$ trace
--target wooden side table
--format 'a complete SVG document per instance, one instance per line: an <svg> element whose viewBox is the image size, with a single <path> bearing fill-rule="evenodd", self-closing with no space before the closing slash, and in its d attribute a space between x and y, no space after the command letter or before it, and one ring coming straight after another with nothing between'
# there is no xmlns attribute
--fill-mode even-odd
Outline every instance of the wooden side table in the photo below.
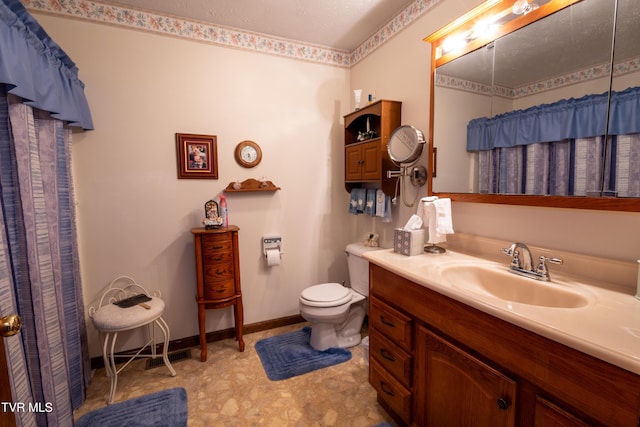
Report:
<svg viewBox="0 0 640 427"><path fill-rule="evenodd" d="M231 225L227 227L208 230L204 228L193 228L191 231L194 237L197 285L197 294L199 330L202 362L206 361L207 356L206 335L206 309L218 309L233 306L235 322L235 337L238 342L240 352L244 352L243 331L243 310L240 277L238 242L238 226Z"/></svg>

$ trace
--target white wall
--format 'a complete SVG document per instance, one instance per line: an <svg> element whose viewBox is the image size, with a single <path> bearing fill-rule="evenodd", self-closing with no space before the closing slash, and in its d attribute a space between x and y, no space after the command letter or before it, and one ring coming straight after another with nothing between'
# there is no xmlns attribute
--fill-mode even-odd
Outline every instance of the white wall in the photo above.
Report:
<svg viewBox="0 0 640 427"><path fill-rule="evenodd" d="M521 241L534 245L635 262L640 256L640 213L633 213L533 207L508 206L484 204L453 203L453 221L455 231L514 241ZM443 0L399 34L368 57L353 67L351 71L351 87L368 91L376 87L379 96L403 101L403 124L412 124L427 132L429 116L429 95L430 49L428 44L422 41L427 36L473 8L481 2L474 0ZM412 210L404 207L400 215L405 222ZM392 225L383 227L380 231L382 235L389 236Z"/></svg>
<svg viewBox="0 0 640 427"><path fill-rule="evenodd" d="M344 246L355 238L352 218L347 218L348 195L344 187L342 116L349 111L349 70L316 64L81 21L35 14L42 26L78 65L94 119L95 131L74 134L73 157L84 295L87 305L116 275L127 274L152 289L160 289L167 304L165 316L173 339L198 335L192 227L201 226L205 203L233 181L265 176L283 189L274 193L247 193L227 195L231 223L239 226L240 263L246 324L298 314L298 295L304 287L322 282L348 280ZM218 135L218 180L177 180L175 132ZM262 148L264 158L259 166L247 170L236 164L233 153L236 144L245 139L255 140ZM261 236L282 235L284 255L281 266L267 269L261 253ZM207 311L208 332L232 327L232 308ZM100 355L96 332L89 326L92 356ZM137 345L137 337L131 338L131 345Z"/></svg>

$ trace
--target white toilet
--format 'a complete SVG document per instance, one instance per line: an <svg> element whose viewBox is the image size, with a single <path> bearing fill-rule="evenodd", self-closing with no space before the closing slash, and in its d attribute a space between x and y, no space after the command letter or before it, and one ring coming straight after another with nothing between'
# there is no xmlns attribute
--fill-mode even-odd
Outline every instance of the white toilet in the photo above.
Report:
<svg viewBox="0 0 640 427"><path fill-rule="evenodd" d="M312 329L310 343L314 349L322 351L332 347L346 348L359 344L361 340L361 330L365 315L367 311L366 298L369 293L369 262L361 256L364 252L382 249L377 247L368 247L361 243L354 243L347 246L346 250L351 288L346 287L338 283L327 283L315 285L303 290L299 299L300 312L303 318L311 323Z"/></svg>

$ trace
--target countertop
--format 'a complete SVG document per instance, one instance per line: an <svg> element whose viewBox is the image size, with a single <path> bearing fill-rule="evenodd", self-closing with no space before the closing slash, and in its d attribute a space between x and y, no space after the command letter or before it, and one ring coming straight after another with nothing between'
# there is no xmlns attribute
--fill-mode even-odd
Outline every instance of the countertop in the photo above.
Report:
<svg viewBox="0 0 640 427"><path fill-rule="evenodd" d="M409 257L395 253L389 249L367 252L362 255L371 262L413 282L496 317L632 372L640 375L640 300L625 290L599 281L573 277L552 271L550 286L563 286L572 288L587 297L589 302L586 306L577 308L555 308L531 305L503 300L489 294L485 295L452 285L442 274L443 269L455 263L469 263L508 269L508 259L501 263L449 250L443 254L423 254Z"/></svg>

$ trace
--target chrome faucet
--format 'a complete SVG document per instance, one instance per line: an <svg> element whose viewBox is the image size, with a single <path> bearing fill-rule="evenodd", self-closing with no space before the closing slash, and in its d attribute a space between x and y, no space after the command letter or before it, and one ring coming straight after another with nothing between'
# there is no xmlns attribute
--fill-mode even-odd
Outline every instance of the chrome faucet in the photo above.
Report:
<svg viewBox="0 0 640 427"><path fill-rule="evenodd" d="M534 269L533 257L530 250L524 243L517 242L512 244L509 248L505 248L501 249L502 253L512 257L509 268L511 272L522 276L544 281L550 281L550 274L547 266L547 262L560 265L563 264L563 260L558 258L551 258L544 256L539 256L539 262L536 268ZM524 257L524 260L520 257Z"/></svg>

